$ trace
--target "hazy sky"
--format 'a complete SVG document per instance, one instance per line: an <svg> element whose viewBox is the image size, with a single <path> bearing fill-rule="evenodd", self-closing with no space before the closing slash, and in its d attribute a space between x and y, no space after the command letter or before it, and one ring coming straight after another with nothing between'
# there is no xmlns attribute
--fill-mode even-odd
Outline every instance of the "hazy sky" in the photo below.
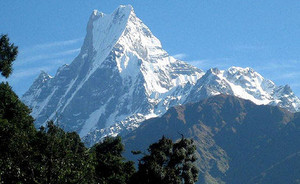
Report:
<svg viewBox="0 0 300 184"><path fill-rule="evenodd" d="M272 80L278 85L289 84L298 96L300 95L300 0L294 0L158 0L133 0L129 1L113 0L53 0L49 1L27 0L11 0L7 1L1 0L0 5L0 34L8 34L12 42L19 46L19 55L14 65L14 72L9 81L18 95L22 95L30 86L42 69L53 76L60 65L70 63L79 52L82 43L86 32L86 25L89 17L93 10L97 9L105 13L110 13L121 4L132 4L137 15L150 29L153 33L162 43L164 49L171 55L188 62L204 70L214 67L225 69L231 66L251 67L268 79Z"/></svg>

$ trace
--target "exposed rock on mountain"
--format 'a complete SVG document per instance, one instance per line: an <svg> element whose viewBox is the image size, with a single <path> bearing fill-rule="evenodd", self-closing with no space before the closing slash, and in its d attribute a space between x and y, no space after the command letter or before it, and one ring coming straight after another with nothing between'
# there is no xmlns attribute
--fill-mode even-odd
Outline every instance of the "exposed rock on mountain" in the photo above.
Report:
<svg viewBox="0 0 300 184"><path fill-rule="evenodd" d="M24 95L22 99L31 109L37 128L51 119L60 121L64 129L70 131L77 131L85 140L87 144L93 144L106 135L116 135L120 133L124 135L139 126L141 121L164 114L170 107L200 100L218 94L228 94L251 100L257 104L266 104L277 105L293 112L300 110L300 100L294 94L288 86L278 87L271 81L265 79L260 75L249 68L232 67L225 71L211 69L205 73L199 69L172 57L163 49L159 40L153 35L149 29L136 15L132 6L121 6L111 14L105 14L95 10L90 17L87 27L87 33L83 45L79 54L70 65L65 65L59 68L56 74L53 78L43 71L30 88Z"/></svg>

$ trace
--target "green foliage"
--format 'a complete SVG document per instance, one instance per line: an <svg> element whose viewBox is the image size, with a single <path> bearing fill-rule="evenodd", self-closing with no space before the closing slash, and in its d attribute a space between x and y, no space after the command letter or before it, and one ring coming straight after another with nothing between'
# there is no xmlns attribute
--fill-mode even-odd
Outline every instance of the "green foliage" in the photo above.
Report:
<svg viewBox="0 0 300 184"><path fill-rule="evenodd" d="M43 128L39 131L36 130L33 123L33 119L30 115L30 110L23 104L12 90L8 83L1 83L0 86L0 157L0 183L91 183L91 177L94 167L91 161L89 152L80 139L77 133L67 133L53 124L53 122L49 122L47 128Z"/></svg>
<svg viewBox="0 0 300 184"><path fill-rule="evenodd" d="M31 160L31 156L33 152L31 145L31 141L35 135L36 131L33 125L33 118L29 115L30 111L19 99L8 84L2 82L0 85L0 151L0 183L14 183L23 182L21 183L32 182L33 184L34 166Z"/></svg>
<svg viewBox="0 0 300 184"><path fill-rule="evenodd" d="M9 41L9 37L8 39L7 35L1 35L0 42L0 70L2 75L7 78L12 72L12 63L16 58L18 51L18 47L14 46L14 44L10 44Z"/></svg>
<svg viewBox="0 0 300 184"><path fill-rule="evenodd" d="M124 184L128 183L129 179L135 171L134 163L130 161L126 162L122 156L123 150L124 152L124 147L119 136L114 138L110 137L106 137L103 142L94 146L95 152L95 164L96 162L95 171L95 178L97 183L110 184Z"/></svg>
<svg viewBox="0 0 300 184"><path fill-rule="evenodd" d="M139 170L135 173L134 163L130 161L126 161L122 155L124 148L120 137L113 138L109 137L105 138L101 143L96 144L93 148L89 149L85 147L77 133L73 132L66 132L50 121L46 128L41 127L39 131L36 130L33 123L34 119L30 115L30 109L20 101L18 97L7 83L0 83L0 178L0 183L43 183L47 184L58 183L90 183L113 184L140 183L167 183L178 184L182 183L191 184L197 180L198 172L193 163L196 159L194 154L195 148L192 140L182 138L177 144L164 137L158 142L151 145L148 150L150 154L143 157L139 163ZM142 153L138 151L134 154Z"/></svg>
<svg viewBox="0 0 300 184"><path fill-rule="evenodd" d="M0 183L48 184L73 183L89 183L112 184L141 183L185 183L189 184L194 182L197 178L198 170L192 165L195 160L194 154L195 148L192 141L183 138L175 144L170 140L163 137L158 143L152 144L149 148L150 155L143 157L139 164L139 171L135 173L134 163L130 161L126 161L122 155L124 148L120 137L113 138L109 137L105 138L102 142L89 149L85 147L77 133L73 132L66 132L57 126L52 121L48 122L47 127L41 127L39 131L34 128L34 120L30 115L30 110L26 105L21 102L8 83L0 83ZM12 70L11 66L17 55L17 47L9 43L9 40L5 34L0 40L0 70L3 76L8 77ZM138 155L141 152L133 152Z"/></svg>
<svg viewBox="0 0 300 184"><path fill-rule="evenodd" d="M89 149L85 147L77 133L73 132L65 132L51 121L48 124L46 128L42 127L38 131L34 128L33 119L30 115L30 110L23 104L12 90L8 83L0 83L0 90L0 183L45 183L49 184L54 183L90 183L113 184L139 183L194 183L197 179L198 172L193 163L196 160L194 155L195 147L191 140L182 138L180 141L174 144L171 140L164 137L157 143L150 145L149 150L150 155L146 155L140 160L139 167L139 171L135 173L134 162L126 161L122 155L124 148L120 137L113 138L109 137L105 138L101 143L96 144L93 148ZM134 152L138 154L141 152Z"/></svg>
<svg viewBox="0 0 300 184"><path fill-rule="evenodd" d="M135 170L132 162L126 162L122 155L124 148L120 137L114 138L107 138L101 143L97 144L92 151L85 147L77 133L73 132L65 132L51 121L48 124L46 128L42 127L37 131L34 126L33 119L30 115L30 110L23 104L12 90L8 83L1 83L0 86L0 177L0 183L27 183L31 184L38 183L43 183L47 184L56 183L109 183L126 184Z"/></svg>
<svg viewBox="0 0 300 184"><path fill-rule="evenodd" d="M145 154L143 158L139 162L139 169L137 173L133 176L131 183L136 184L148 184L152 183L161 184L165 183L172 184L192 184L196 182L198 178L198 170L194 164L196 157L195 152L196 148L192 140L184 138L174 144L171 139L163 137L157 142L149 146L148 150L149 154Z"/></svg>
<svg viewBox="0 0 300 184"><path fill-rule="evenodd" d="M39 182L46 183L89 183L93 180L91 176L93 170L93 166L91 162L89 154L87 149L81 141L77 133L73 132L65 132L60 128L54 125L52 121L48 122L47 129L43 128L38 132L35 140L34 149L37 151L34 157L35 162L38 162L40 166L39 175Z"/></svg>
<svg viewBox="0 0 300 184"><path fill-rule="evenodd" d="M33 125L34 120L30 115L30 110L26 105L21 102L8 83L0 83L0 183L22 183L26 184L43 183L47 184L56 183L98 183L125 184L135 171L133 162L125 162L125 159L121 155L124 150L120 137L114 138L107 138L101 143L95 146L95 151L91 151L82 143L78 134L74 132L65 132L51 121L47 123L47 128L41 127L38 132ZM7 35L2 35L0 39L0 71L4 77L8 77L12 71L12 63L15 59L17 55L17 48L14 44L10 44Z"/></svg>

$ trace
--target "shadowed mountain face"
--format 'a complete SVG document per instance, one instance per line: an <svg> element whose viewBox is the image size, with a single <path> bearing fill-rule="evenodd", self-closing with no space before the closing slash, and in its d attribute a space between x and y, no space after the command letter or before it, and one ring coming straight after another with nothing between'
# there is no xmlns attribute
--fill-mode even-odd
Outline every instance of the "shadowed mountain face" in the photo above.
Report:
<svg viewBox="0 0 300 184"><path fill-rule="evenodd" d="M199 157L198 162L201 172L199 179L199 183L228 183L232 184L259 183L296 183L300 181L300 176L299 172L300 164L299 160L300 150L300 113L291 113L278 107L261 105L256 105L250 101L231 96L219 95L199 102L171 108L161 117L148 120L141 124L141 126L129 134L123 139L127 150L126 156L131 159L137 159L128 152L131 150L146 150L147 146L156 141L164 135L175 140L179 139L182 133L186 137L194 139Z"/></svg>

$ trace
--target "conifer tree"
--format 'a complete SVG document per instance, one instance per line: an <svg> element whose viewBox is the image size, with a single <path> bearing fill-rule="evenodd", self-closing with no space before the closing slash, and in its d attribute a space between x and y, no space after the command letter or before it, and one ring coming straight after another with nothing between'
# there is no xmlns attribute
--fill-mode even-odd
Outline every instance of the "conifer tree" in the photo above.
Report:
<svg viewBox="0 0 300 184"><path fill-rule="evenodd" d="M93 166L87 149L81 141L79 135L74 132L66 132L54 124L54 122L50 120L46 128L41 128L36 137L34 146L34 150L37 150L37 154L35 156L35 162L40 164L40 168L38 181L42 183L52 184L57 183L92 183L92 178Z"/></svg>
<svg viewBox="0 0 300 184"><path fill-rule="evenodd" d="M129 161L126 162L122 154L124 150L124 146L121 141L121 138L118 136L114 138L112 137L106 137L102 142L98 144L94 147L95 151L95 164L96 162L95 171L95 177L97 183L106 184L124 184L128 183L129 179L135 171L134 164L133 162Z"/></svg>
<svg viewBox="0 0 300 184"><path fill-rule="evenodd" d="M1 35L0 42L0 69L1 73L4 77L8 78L9 76L12 72L12 64L15 59L16 59L18 51L18 47L14 46L14 44L9 43L9 39L7 35Z"/></svg>
<svg viewBox="0 0 300 184"><path fill-rule="evenodd" d="M139 161L137 173L132 177L131 182L133 184L184 184L193 184L197 181L198 177L198 170L194 164L196 157L195 152L196 148L192 140L182 137L182 139L175 143L170 139L163 136L160 140L156 143L151 144L148 149L149 154L145 154Z"/></svg>
<svg viewBox="0 0 300 184"><path fill-rule="evenodd" d="M0 85L0 183L34 183L35 169L35 165L32 161L33 150L32 149L31 142L37 132L33 125L33 119L30 115L30 111L28 107L21 102L16 94L12 90L10 86L6 83L2 82Z"/></svg>

